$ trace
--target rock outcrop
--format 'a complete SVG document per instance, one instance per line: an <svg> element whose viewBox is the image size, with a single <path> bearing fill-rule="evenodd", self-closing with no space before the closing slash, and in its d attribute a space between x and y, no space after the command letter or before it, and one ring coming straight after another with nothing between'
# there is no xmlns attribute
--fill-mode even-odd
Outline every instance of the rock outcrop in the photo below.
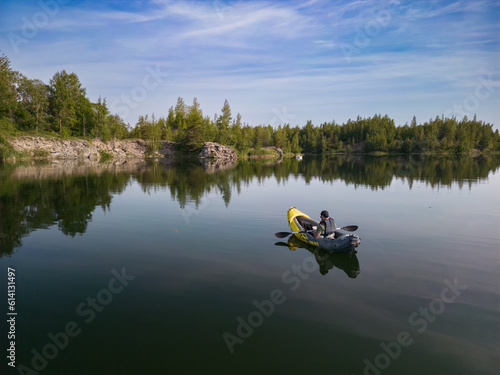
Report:
<svg viewBox="0 0 500 375"><path fill-rule="evenodd" d="M281 149L277 147L271 146L267 146L269 147L264 147L264 149L271 150L271 151L275 151L279 156L279 160L283 159L283 153L282 149Z"/></svg>
<svg viewBox="0 0 500 375"><path fill-rule="evenodd" d="M211 142L205 142L202 147L202 149L197 158L203 159L212 158L212 159L229 161L233 161L237 160L238 156L236 152L233 148L226 146L221 145L217 143Z"/></svg>
<svg viewBox="0 0 500 375"><path fill-rule="evenodd" d="M142 158L146 156L148 148L148 142L141 139L113 141L104 142L97 140L88 141L79 139L62 139L38 137L19 137L8 140L16 151L28 153L29 156L53 159L82 159L99 160L104 153L109 154L114 158L118 159L129 158ZM170 157L174 155L175 151L175 143L167 141L162 141L160 149L155 156L164 157Z"/></svg>
<svg viewBox="0 0 500 375"><path fill-rule="evenodd" d="M102 156L107 154L113 157L113 159L142 158L149 156L173 158L176 153L176 143L168 141L161 141L159 150L153 154L150 153L147 141L141 139L123 140L103 142L97 139L90 141L79 139L64 139L37 137L25 136L9 139L10 144L18 152L23 153L32 158L54 159L67 160L100 160ZM236 161L238 158L236 151L230 147L211 142L205 142L198 156L201 159L211 159L219 161Z"/></svg>

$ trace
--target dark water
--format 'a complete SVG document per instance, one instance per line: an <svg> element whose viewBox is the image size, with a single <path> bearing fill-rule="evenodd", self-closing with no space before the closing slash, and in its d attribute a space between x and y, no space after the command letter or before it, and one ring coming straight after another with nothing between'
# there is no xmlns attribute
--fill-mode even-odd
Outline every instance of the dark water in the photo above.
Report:
<svg viewBox="0 0 500 375"><path fill-rule="evenodd" d="M123 165L0 165L0 277L2 374L458 374L499 374L500 182L498 157L479 158L395 157L338 158L326 159L285 160L281 163L241 162L234 166L204 166L189 161L181 164L130 162ZM321 210L328 209L339 226L357 224L362 242L356 254L329 254L301 247L294 239L277 239L273 233L288 230L286 211L291 205L317 219ZM15 270L15 304L9 316L8 268ZM16 370L8 365L9 341L14 341ZM14 316L15 325L6 322Z"/></svg>

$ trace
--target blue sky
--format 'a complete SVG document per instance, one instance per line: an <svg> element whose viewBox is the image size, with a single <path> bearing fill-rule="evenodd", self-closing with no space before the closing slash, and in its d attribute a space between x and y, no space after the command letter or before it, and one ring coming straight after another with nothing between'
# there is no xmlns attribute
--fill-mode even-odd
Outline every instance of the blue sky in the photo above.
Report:
<svg viewBox="0 0 500 375"><path fill-rule="evenodd" d="M415 114L419 124L440 115L463 117L477 114L478 118L500 128L500 73L499 34L500 3L496 0L458 1L384 1L366 0L344 1L232 1L226 0L192 1L163 0L139 1L0 0L0 50L10 58L13 68L32 78L42 79L46 84L56 72L64 69L77 74L92 101L104 96L110 108L134 126L139 115L152 114L164 116L180 95L188 105L197 96L205 115L219 114L225 99L229 101L234 117L241 112L243 122L253 125L268 124L275 126L285 123L302 126L310 119L316 126L326 121L346 122L350 118L388 114L399 126L411 121Z"/></svg>

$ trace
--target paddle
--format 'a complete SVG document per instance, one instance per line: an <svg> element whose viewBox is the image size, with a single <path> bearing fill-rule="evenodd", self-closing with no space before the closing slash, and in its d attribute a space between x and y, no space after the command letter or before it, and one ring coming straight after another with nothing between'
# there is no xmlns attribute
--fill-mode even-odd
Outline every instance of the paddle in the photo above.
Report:
<svg viewBox="0 0 500 375"><path fill-rule="evenodd" d="M278 232L274 235L278 238L283 238L287 237L292 234L299 233L304 233L302 232ZM358 227L357 225L351 225L347 226L337 229L336 230L355 231L359 228Z"/></svg>

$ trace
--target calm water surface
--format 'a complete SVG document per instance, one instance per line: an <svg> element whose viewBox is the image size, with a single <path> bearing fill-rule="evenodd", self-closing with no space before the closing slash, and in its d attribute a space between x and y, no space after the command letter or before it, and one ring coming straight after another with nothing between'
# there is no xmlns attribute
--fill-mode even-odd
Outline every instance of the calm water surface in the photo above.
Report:
<svg viewBox="0 0 500 375"><path fill-rule="evenodd" d="M171 163L82 164L0 165L0 260L2 327L2 374L494 374L500 371L499 269L500 263L500 160L496 157L480 158L390 157L287 160L280 163L241 162L233 166L203 166L195 162ZM289 230L285 213L291 205L317 219L321 210L328 209L339 226L355 224L362 242L355 254L327 254L303 247L293 239L276 239L274 232ZM8 365L8 300L8 267L15 269L15 369Z"/></svg>

